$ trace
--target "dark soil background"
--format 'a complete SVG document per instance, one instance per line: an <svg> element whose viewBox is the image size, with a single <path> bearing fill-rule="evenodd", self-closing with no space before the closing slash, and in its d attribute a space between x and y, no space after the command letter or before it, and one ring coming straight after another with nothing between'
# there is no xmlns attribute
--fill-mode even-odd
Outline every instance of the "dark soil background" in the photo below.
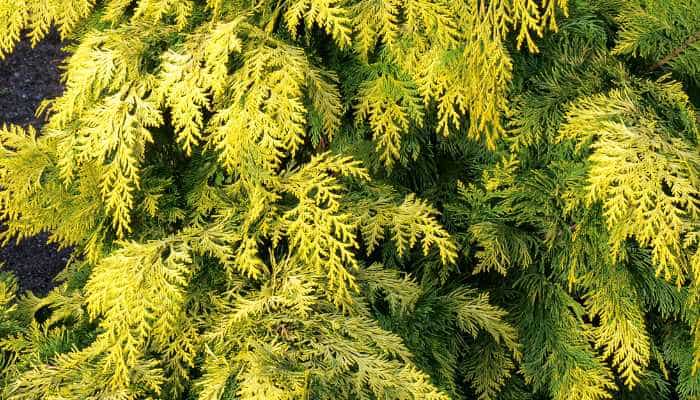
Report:
<svg viewBox="0 0 700 400"><path fill-rule="evenodd" d="M32 125L38 128L42 123L35 116L35 111L42 99L59 96L62 90L58 67L65 55L61 50L61 43L57 34L53 33L34 48L26 41L19 43L14 52L4 60L0 61L0 125L5 124ZM3 265L2 269L12 271L18 279L22 291L29 290L38 295L46 294L54 285L52 280L58 272L63 269L70 254L70 250L57 251L56 246L46 244L46 235L41 235L0 249L0 261Z"/></svg>

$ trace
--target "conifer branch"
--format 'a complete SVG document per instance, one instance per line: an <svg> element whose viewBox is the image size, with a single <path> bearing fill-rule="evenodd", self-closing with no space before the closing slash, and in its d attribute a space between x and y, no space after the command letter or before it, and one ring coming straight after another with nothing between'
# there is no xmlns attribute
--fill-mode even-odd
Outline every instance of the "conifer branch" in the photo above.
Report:
<svg viewBox="0 0 700 400"><path fill-rule="evenodd" d="M657 70L666 65L674 60L690 47L700 40L700 31L693 34L680 46L674 49L655 64L649 68L649 71L653 71Z"/></svg>

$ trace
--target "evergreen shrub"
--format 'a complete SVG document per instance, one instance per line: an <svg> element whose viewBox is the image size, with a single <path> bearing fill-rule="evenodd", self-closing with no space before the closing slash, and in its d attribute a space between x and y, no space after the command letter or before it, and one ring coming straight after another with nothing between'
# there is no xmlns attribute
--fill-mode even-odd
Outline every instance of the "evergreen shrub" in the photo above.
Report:
<svg viewBox="0 0 700 400"><path fill-rule="evenodd" d="M56 288L45 297L19 292L13 276L0 275L0 398L13 400L160 399L543 399L566 400L700 398L700 156L697 108L700 104L700 0L7 0L0 2L0 58L7 55L24 34L36 44L55 26L69 43L63 75L65 94L45 101L38 111L49 117L39 133L30 127L6 126L0 129L0 213L3 241L19 240L48 231L53 242L76 249Z"/></svg>

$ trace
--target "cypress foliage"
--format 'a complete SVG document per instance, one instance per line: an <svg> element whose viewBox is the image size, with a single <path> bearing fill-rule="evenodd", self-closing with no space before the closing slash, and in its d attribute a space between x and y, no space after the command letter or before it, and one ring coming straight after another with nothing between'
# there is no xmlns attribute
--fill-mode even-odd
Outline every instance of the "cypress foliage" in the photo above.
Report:
<svg viewBox="0 0 700 400"><path fill-rule="evenodd" d="M0 57L9 54L23 33L36 43L54 26L72 43L64 74L66 93L43 103L39 111L50 117L41 132L13 125L0 128L0 217L5 223L2 240L19 240L47 230L56 243L76 249L57 286L46 298L18 292L13 276L0 274L0 399L546 399L700 399L700 161L697 107L700 103L700 0L26 0L0 3Z"/></svg>

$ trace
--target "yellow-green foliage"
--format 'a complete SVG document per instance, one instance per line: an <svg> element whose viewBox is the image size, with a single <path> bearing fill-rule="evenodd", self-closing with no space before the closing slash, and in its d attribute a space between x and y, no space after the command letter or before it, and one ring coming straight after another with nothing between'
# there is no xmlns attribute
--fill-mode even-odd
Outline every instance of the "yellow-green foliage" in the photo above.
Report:
<svg viewBox="0 0 700 400"><path fill-rule="evenodd" d="M626 2L617 17L622 27L619 39L614 49L615 53L625 55L643 58L650 67L657 69L666 68L670 69L686 80L693 80L698 84L700 77L700 64L697 60L700 56L700 22L696 17L700 3L696 0L649 0L641 1L637 0Z"/></svg>
<svg viewBox="0 0 700 400"><path fill-rule="evenodd" d="M28 30L28 35L34 45L38 43L55 24L64 36L69 34L86 18L90 15L95 4L95 0L29 0L21 4L17 2L5 2L0 8L0 16L4 22L3 26L0 30L0 56L4 56L11 52L15 44L19 41L24 30Z"/></svg>
<svg viewBox="0 0 700 400"><path fill-rule="evenodd" d="M695 222L700 215L700 205L698 201L700 182L695 172L700 164L700 157L695 146L681 139L683 134L696 138L699 132L694 122L695 114L690 108L688 132L669 131L658 119L648 116L625 91L617 90L607 94L584 99L569 110L569 117L561 132L562 137L575 137L581 141L592 142L591 167L589 181L589 202L602 201L614 259L625 258L620 249L627 238L633 237L643 245L651 247L654 262L658 267L657 273L669 280L674 279L680 286L689 273L686 257L685 236L695 230ZM661 82L662 94L676 101L679 107L687 107L688 101L678 84L669 84ZM698 276L700 270L692 272Z"/></svg>
<svg viewBox="0 0 700 400"><path fill-rule="evenodd" d="M88 22L65 68L66 92L43 107L51 116L40 138L31 128L6 127L2 131L2 211L8 227L4 237L25 237L47 229L60 244L78 246L76 257L86 259L79 269L90 271L85 285L78 291L66 291L52 301L57 324L99 324L98 333L81 347L7 373L4 394L13 398L141 398L145 396L176 396L193 389L202 398L217 398L228 389L243 398L306 398L310 396L368 396L390 398L446 398L413 363L400 338L379 327L362 300L362 244L370 250L392 239L402 257L420 242L425 256L436 250L446 269L456 258L456 246L435 219L438 213L427 203L410 195L403 201L399 195L351 208L344 206L347 181L369 181L369 174L351 158L322 153L309 157L304 151L311 115L320 119L318 129L326 142L339 130L344 109L335 73L323 67L296 42L274 32L280 17L293 37L299 24L324 28L341 49L354 44L356 17L364 6L350 7L332 2L301 1L281 9L268 4L142 1L3 4L1 13L11 23L0 34L3 54L10 51L22 29L29 28L35 43L55 22L66 36L97 6L95 22ZM412 6L426 21L412 27L418 36L425 29L445 30L453 23L433 15L449 14L447 7L420 3ZM159 148L190 166L171 166L171 176L154 176L149 169L168 167L168 161L154 161ZM76 315L63 307L83 301L86 311ZM362 241L363 226L373 225L372 237ZM202 377L191 383L192 368L200 368ZM196 15L207 15L206 21L191 25ZM493 322L476 320L471 330ZM172 126L173 142L162 136ZM183 184L174 173L191 175ZM291 159L305 160L299 167Z"/></svg>
<svg viewBox="0 0 700 400"><path fill-rule="evenodd" d="M700 397L700 378L695 374L700 358L700 194L697 114L697 1L585 0L255 0L30 0L0 3L0 58L10 53L24 31L36 44L54 24L71 43L64 73L65 93L40 107L49 118L39 133L30 127L4 126L0 129L0 214L5 242L49 231L51 241L75 250L58 286L44 298L18 294L13 278L0 275L0 397L10 399L529 399L584 400L669 398L671 384L682 400Z"/></svg>

